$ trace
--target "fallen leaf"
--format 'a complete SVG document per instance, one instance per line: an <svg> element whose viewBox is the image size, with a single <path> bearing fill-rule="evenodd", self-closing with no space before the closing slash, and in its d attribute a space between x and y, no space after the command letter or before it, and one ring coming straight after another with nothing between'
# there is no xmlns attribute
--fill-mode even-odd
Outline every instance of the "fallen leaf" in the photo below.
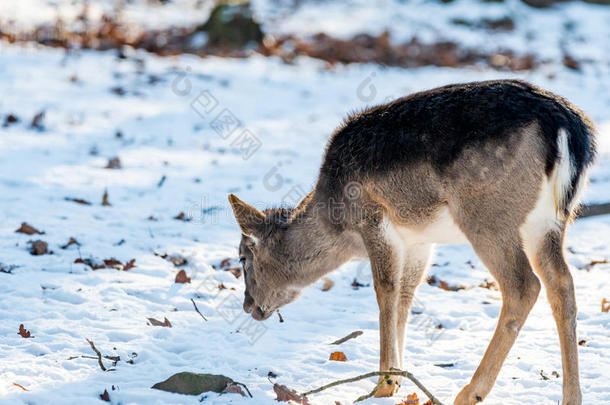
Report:
<svg viewBox="0 0 610 405"><path fill-rule="evenodd" d="M165 317L163 322L157 320L153 318L147 318L153 327L154 326L169 327L171 328L172 326L170 322L167 318L166 319Z"/></svg>
<svg viewBox="0 0 610 405"><path fill-rule="evenodd" d="M168 261L169 260L173 265L177 267L182 266L188 263L188 260L184 257L178 254L172 254L174 255L166 256Z"/></svg>
<svg viewBox="0 0 610 405"><path fill-rule="evenodd" d="M106 389L105 389L103 393L99 395L100 399L107 402L110 402L110 399L109 394Z"/></svg>
<svg viewBox="0 0 610 405"><path fill-rule="evenodd" d="M580 340L578 343L578 345L583 346L585 345L587 341L583 339L584 340Z"/></svg>
<svg viewBox="0 0 610 405"><path fill-rule="evenodd" d="M239 267L231 267L227 269L225 270L229 272L237 279L241 277L242 271Z"/></svg>
<svg viewBox="0 0 610 405"><path fill-rule="evenodd" d="M359 282L358 282L356 278L354 278L353 283L352 281L351 286L355 289L357 289L361 287L365 287L369 285L367 285L363 284Z"/></svg>
<svg viewBox="0 0 610 405"><path fill-rule="evenodd" d="M398 404L396 405L419 405L419 399L416 393L412 393L414 394L408 394L406 399Z"/></svg>
<svg viewBox="0 0 610 405"><path fill-rule="evenodd" d="M339 345L347 341L355 338L363 334L363 331L354 331L346 336L335 341L330 344L335 345Z"/></svg>
<svg viewBox="0 0 610 405"><path fill-rule="evenodd" d="M35 241L29 241L30 247L30 253L33 255L43 255L47 253L48 253L48 246L47 242L41 240L37 240Z"/></svg>
<svg viewBox="0 0 610 405"><path fill-rule="evenodd" d="M41 111L34 116L31 123L31 127L40 131L44 130L44 126L43 123L45 115L45 111Z"/></svg>
<svg viewBox="0 0 610 405"><path fill-rule="evenodd" d="M41 235L46 233L45 232L41 231L30 225L25 222L22 222L21 227L14 232L19 233L21 233L29 235L37 234Z"/></svg>
<svg viewBox="0 0 610 405"><path fill-rule="evenodd" d="M114 157L109 159L106 166L104 167L107 169L121 169L121 162L119 158L120 157Z"/></svg>
<svg viewBox="0 0 610 405"><path fill-rule="evenodd" d="M182 222L187 222L191 221L191 218L188 218L185 214L184 212L180 212L179 214L174 217L174 219L184 221Z"/></svg>
<svg viewBox="0 0 610 405"><path fill-rule="evenodd" d="M479 285L480 288L484 288L492 290L498 290L498 288L495 282L496 281L490 281L486 279L485 278L484 282Z"/></svg>
<svg viewBox="0 0 610 405"><path fill-rule="evenodd" d="M185 271L186 270L180 270L177 274L175 278L175 283L189 283L191 282L191 278L188 277Z"/></svg>
<svg viewBox="0 0 610 405"><path fill-rule="evenodd" d="M5 120L3 126L6 127L7 127L12 124L19 122L19 118L16 115L12 114L8 114L5 118Z"/></svg>
<svg viewBox="0 0 610 405"><path fill-rule="evenodd" d="M101 205L104 206L112 206L108 199L108 193L106 189L104 191Z"/></svg>
<svg viewBox="0 0 610 405"><path fill-rule="evenodd" d="M69 246L74 245L80 246L81 245L75 238L71 237L70 237L69 241L64 245L61 246L61 249L67 249Z"/></svg>
<svg viewBox="0 0 610 405"><path fill-rule="evenodd" d="M29 338L33 337L30 332L26 330L23 324L20 324L19 326L19 330L18 335L22 336L24 338Z"/></svg>
<svg viewBox="0 0 610 405"><path fill-rule="evenodd" d="M136 259L135 258L130 260L124 265L123 271L126 271L131 269L137 266L135 264Z"/></svg>
<svg viewBox="0 0 610 405"><path fill-rule="evenodd" d="M25 391L30 391L21 385L17 383L13 383L13 385L18 387Z"/></svg>
<svg viewBox="0 0 610 405"><path fill-rule="evenodd" d="M105 265L94 262L94 260L90 258L84 259L79 258L75 259L74 263L79 263L84 264L88 266L92 269L95 270L105 268Z"/></svg>
<svg viewBox="0 0 610 405"><path fill-rule="evenodd" d="M200 374L188 372L182 372L173 375L166 380L152 386L152 388L169 392L191 395L198 395L202 393L211 391L218 393L224 392L230 385L239 385L230 378L223 375L205 374ZM229 393L234 391L225 391Z"/></svg>
<svg viewBox="0 0 610 405"><path fill-rule="evenodd" d="M588 263L584 266L584 269L588 271L592 269L595 265L603 264L607 264L609 263L608 259L604 259L600 260L593 260Z"/></svg>
<svg viewBox="0 0 610 405"><path fill-rule="evenodd" d="M322 291L328 291L334 286L334 282L329 278L327 277L323 277L324 283L322 287Z"/></svg>
<svg viewBox="0 0 610 405"><path fill-rule="evenodd" d="M343 362L347 361L347 359L346 355L342 352L336 351L338 352L332 352L330 356L329 360L334 361L339 361Z"/></svg>
<svg viewBox="0 0 610 405"><path fill-rule="evenodd" d="M219 268L222 269L226 267L229 267L231 263L231 258L226 258L222 260L219 265Z"/></svg>
<svg viewBox="0 0 610 405"><path fill-rule="evenodd" d="M429 399L429 400L424 403L423 405L434 405L432 401L432 400Z"/></svg>
<svg viewBox="0 0 610 405"><path fill-rule="evenodd" d="M429 285L436 286L446 291L457 291L465 289L466 287L461 285L453 286L442 280L437 279L435 276L431 276L427 278L427 282Z"/></svg>
<svg viewBox="0 0 610 405"><path fill-rule="evenodd" d="M294 401L299 404L304 405L311 405L307 398L308 397L303 396L299 394L294 390L290 389L284 385L281 385L276 383L273 387L275 393L277 397L276 400L277 401L287 402Z"/></svg>
<svg viewBox="0 0 610 405"><path fill-rule="evenodd" d="M603 300L602 298L601 308L602 312L609 312L610 310L610 301L609 301L604 298Z"/></svg>
<svg viewBox="0 0 610 405"><path fill-rule="evenodd" d="M122 270L124 269L124 265L118 260L114 258L109 258L111 259L106 259L103 261L106 268L112 268L118 270Z"/></svg>
<svg viewBox="0 0 610 405"><path fill-rule="evenodd" d="M234 383L229 383L226 387L222 392L223 393L236 393L246 397L246 394L245 394L240 386Z"/></svg>

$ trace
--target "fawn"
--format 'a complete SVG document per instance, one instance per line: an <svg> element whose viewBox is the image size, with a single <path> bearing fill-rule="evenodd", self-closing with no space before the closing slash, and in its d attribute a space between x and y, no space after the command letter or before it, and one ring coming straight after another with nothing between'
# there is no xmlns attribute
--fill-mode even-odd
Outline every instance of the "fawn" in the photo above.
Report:
<svg viewBox="0 0 610 405"><path fill-rule="evenodd" d="M229 194L229 199L242 234L239 252L245 275L244 310L257 320L265 320L278 308L296 299L302 289L349 260L369 258L379 310L380 350L380 372L402 367L405 327L413 296L427 269L434 244L469 243L500 286L503 302L495 333L471 381L456 395L455 405L476 404L489 394L503 363L538 296L541 278L544 283L558 330L563 366L563 405L581 404L576 331L576 308L573 281L563 253L564 236L595 154L594 127L584 113L565 99L530 84L512 79L451 85L407 96L349 117L330 137L314 190L293 209L270 209L261 211ZM392 396L399 388L400 378L392 378L381 385L375 396Z"/></svg>

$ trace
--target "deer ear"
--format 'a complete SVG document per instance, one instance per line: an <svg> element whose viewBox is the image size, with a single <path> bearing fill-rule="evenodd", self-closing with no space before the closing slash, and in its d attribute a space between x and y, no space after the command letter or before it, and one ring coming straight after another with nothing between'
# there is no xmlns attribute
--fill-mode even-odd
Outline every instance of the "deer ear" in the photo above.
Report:
<svg viewBox="0 0 610 405"><path fill-rule="evenodd" d="M243 234L249 236L256 236L260 234L263 228L265 215L254 207L244 202L233 194L229 194L228 198L233 210L234 215Z"/></svg>
<svg viewBox="0 0 610 405"><path fill-rule="evenodd" d="M312 201L314 194L315 190L313 190L303 198L297 205L293 211L298 212L302 210Z"/></svg>

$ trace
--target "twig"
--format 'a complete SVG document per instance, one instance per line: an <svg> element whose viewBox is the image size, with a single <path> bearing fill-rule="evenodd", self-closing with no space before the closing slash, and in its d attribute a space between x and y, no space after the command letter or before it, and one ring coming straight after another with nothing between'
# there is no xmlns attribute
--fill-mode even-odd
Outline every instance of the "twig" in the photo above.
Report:
<svg viewBox="0 0 610 405"><path fill-rule="evenodd" d="M97 356L98 363L100 367L103 371L108 371L108 369L103 365L101 352L96 348L92 340L88 339L86 339Z"/></svg>
<svg viewBox="0 0 610 405"><path fill-rule="evenodd" d="M199 310L194 300L192 298L190 299L193 304L196 311L203 319L205 321L207 321L207 319Z"/></svg>
<svg viewBox="0 0 610 405"><path fill-rule="evenodd" d="M334 345L339 345L349 340L357 337L363 334L363 331L354 331L346 336L335 341L329 344Z"/></svg>
<svg viewBox="0 0 610 405"><path fill-rule="evenodd" d="M313 390L303 393L304 396L320 392L332 387L343 384L358 381L367 378L377 376L388 376L393 375L405 377L412 381L418 388L422 390L427 397L432 401L434 405L444 405L425 388L410 372L393 369L390 371L383 372L377 371L371 372L354 377L346 379L335 381Z"/></svg>
<svg viewBox="0 0 610 405"><path fill-rule="evenodd" d="M578 211L577 210L576 218L582 218L601 215L610 214L610 203L603 203L599 204L592 204L582 205Z"/></svg>

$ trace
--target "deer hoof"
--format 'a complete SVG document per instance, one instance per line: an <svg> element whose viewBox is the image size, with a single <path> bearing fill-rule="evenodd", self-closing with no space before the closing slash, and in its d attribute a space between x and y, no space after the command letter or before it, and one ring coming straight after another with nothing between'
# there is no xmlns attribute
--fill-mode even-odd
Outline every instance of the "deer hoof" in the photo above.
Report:
<svg viewBox="0 0 610 405"><path fill-rule="evenodd" d="M474 405L482 402L483 398L481 395L479 395L471 389L470 385L466 385L460 392L457 396L454 402L454 405Z"/></svg>
<svg viewBox="0 0 610 405"><path fill-rule="evenodd" d="M375 394L375 397L379 398L380 397L391 397L397 392L400 387L399 382L395 379L387 379L389 380L382 381L380 385Z"/></svg>

